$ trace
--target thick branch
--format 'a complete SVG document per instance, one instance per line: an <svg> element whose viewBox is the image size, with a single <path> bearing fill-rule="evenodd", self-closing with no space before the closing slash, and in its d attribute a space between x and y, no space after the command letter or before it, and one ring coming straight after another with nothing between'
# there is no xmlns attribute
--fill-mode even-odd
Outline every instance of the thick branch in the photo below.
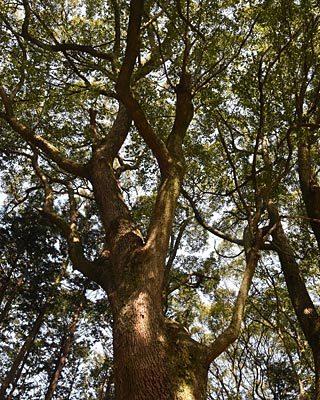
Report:
<svg viewBox="0 0 320 400"><path fill-rule="evenodd" d="M168 249L173 220L176 207L176 203L179 196L182 182L182 177L180 172L172 168L170 173L166 178L162 179L155 204L153 210L147 238L147 245L157 250L163 258L163 265L164 265L166 254Z"/></svg>
<svg viewBox="0 0 320 400"><path fill-rule="evenodd" d="M136 60L139 53L141 20L143 11L143 1L140 0L130 2L130 10L129 23L127 37L127 43L125 57L121 67L116 86L116 89L119 97L129 112L140 134L155 156L159 164L160 169L164 173L167 169L170 159L168 151L163 141L158 136L149 123L146 116L139 103L134 97L131 91L130 83Z"/></svg>
<svg viewBox="0 0 320 400"><path fill-rule="evenodd" d="M239 335L242 321L244 316L245 306L255 270L260 257L260 251L264 239L262 230L257 230L253 244L248 251L246 255L246 266L240 287L233 310L232 318L230 324L226 330L218 336L210 346L208 350L208 361L210 363L222 353L231 344L236 340Z"/></svg>
<svg viewBox="0 0 320 400"><path fill-rule="evenodd" d="M76 269L85 275L85 276L99 284L103 284L103 277L100 268L94 263L89 261L85 258L83 248L79 236L73 227L71 226L63 219L57 214L51 210L51 211L47 208L43 208L41 211L51 222L59 228L63 236L67 239L70 259L75 269Z"/></svg>
<svg viewBox="0 0 320 400"><path fill-rule="evenodd" d="M191 77L186 71L182 71L179 83L175 88L176 94L175 119L172 129L167 141L167 146L170 152L178 161L183 162L183 158L182 145L188 128L191 122L193 117L194 109L192 101L191 86Z"/></svg>
<svg viewBox="0 0 320 400"><path fill-rule="evenodd" d="M80 177L88 177L88 169L87 165L82 165L63 156L57 147L41 136L37 135L28 127L16 119L14 115L12 101L6 93L4 89L0 87L0 95L5 108L5 112L0 112L0 117L6 121L14 131L20 135L25 140L32 145L44 152L44 154L57 164L61 168L65 171Z"/></svg>
<svg viewBox="0 0 320 400"><path fill-rule="evenodd" d="M123 104L119 103L118 113L114 122L111 129L106 138L101 144L101 151L104 152L108 160L112 161L117 157L119 150L120 152L121 147L126 139L130 129L132 121L130 116L127 110Z"/></svg>
<svg viewBox="0 0 320 400"><path fill-rule="evenodd" d="M59 228L63 236L67 240L69 252L69 255L74 267L90 279L94 280L95 282L100 283L102 274L97 270L97 266L93 263L87 260L84 255L84 252L78 232L76 230L76 210L71 184L69 184L70 212L70 222L68 223L54 211L53 204L53 192L46 175L42 171L38 164L37 155L33 159L33 166L44 188L45 197L43 209L38 210L50 221Z"/></svg>
<svg viewBox="0 0 320 400"><path fill-rule="evenodd" d="M298 154L298 169L300 186L304 203L306 208L307 214L310 220L310 224L317 241L320 250L320 187L315 179L313 179L312 172L311 158L310 149L308 145L302 142L299 147Z"/></svg>
<svg viewBox="0 0 320 400"><path fill-rule="evenodd" d="M106 137L101 143L94 147L91 163L91 173L90 179L92 183L96 200L101 214L101 218L107 237L108 242L115 241L117 233L115 229L120 229L119 221L126 225L126 230L135 229L129 210L123 199L121 189L114 174L113 163L118 153L128 134L131 124L131 119L125 107L120 103L117 116L110 131Z"/></svg>

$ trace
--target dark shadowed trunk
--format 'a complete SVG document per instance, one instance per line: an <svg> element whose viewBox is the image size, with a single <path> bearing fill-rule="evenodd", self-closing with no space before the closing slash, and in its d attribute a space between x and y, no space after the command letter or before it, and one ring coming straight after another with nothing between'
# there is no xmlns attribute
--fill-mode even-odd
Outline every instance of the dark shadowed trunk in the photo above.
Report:
<svg viewBox="0 0 320 400"><path fill-rule="evenodd" d="M315 375L314 387L315 391L314 400L320 400L320 318L315 307L313 302L310 297L304 281L300 273L298 264L295 255L281 224L279 214L276 206L270 203L268 210L271 223L273 226L272 232L273 242L277 250L289 295L291 301L296 315L312 352L314 361Z"/></svg>
<svg viewBox="0 0 320 400"><path fill-rule="evenodd" d="M309 219L312 230L316 238L318 245L319 250L320 248L320 187L318 183L317 179L313 173L312 169L311 154L311 150L310 146L302 142L299 147L298 156L298 163L299 181L303 199Z"/></svg>
<svg viewBox="0 0 320 400"><path fill-rule="evenodd" d="M0 281L0 307L1 305L3 300L4 300L6 293L7 289L10 287L11 277L10 275L6 276L3 276Z"/></svg>

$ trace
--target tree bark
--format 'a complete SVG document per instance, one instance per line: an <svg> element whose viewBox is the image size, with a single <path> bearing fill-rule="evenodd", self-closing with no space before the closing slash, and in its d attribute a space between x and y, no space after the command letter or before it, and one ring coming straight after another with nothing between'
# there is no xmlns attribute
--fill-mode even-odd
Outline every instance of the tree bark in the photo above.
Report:
<svg viewBox="0 0 320 400"><path fill-rule="evenodd" d="M277 251L280 261L290 299L302 330L311 349L313 355L315 372L314 387L314 400L320 400L320 319L315 306L310 297L303 278L300 273L299 266L289 241L282 227L277 207L270 203L268 209L271 225L272 223L272 232L273 242Z"/></svg>
<svg viewBox="0 0 320 400"><path fill-rule="evenodd" d="M60 350L60 353L56 363L54 371L51 376L50 382L45 396L45 400L51 400L53 397L57 387L60 376L65 365L73 343L76 330L78 322L80 318L81 312L83 308L83 300L75 310L72 316L70 324L67 326L66 331L63 337Z"/></svg>
<svg viewBox="0 0 320 400"><path fill-rule="evenodd" d="M305 204L307 214L310 220L310 225L315 236L317 241L318 247L320 250L320 187L315 178L313 178L312 169L311 157L310 150L310 146L302 142L299 147L298 154L298 165L299 179L303 200Z"/></svg>
<svg viewBox="0 0 320 400"><path fill-rule="evenodd" d="M159 309L159 303L155 305L155 297L146 284L140 289L130 293L125 303L115 315L113 328L114 336L114 375L117 400L131 399L136 400L163 400L168 399L185 400L205 399L207 369L208 365L205 358L205 352L201 345L193 341L180 325L173 321L165 321ZM143 273L139 278L134 276L135 280L146 281ZM145 267L150 263L146 262Z"/></svg>

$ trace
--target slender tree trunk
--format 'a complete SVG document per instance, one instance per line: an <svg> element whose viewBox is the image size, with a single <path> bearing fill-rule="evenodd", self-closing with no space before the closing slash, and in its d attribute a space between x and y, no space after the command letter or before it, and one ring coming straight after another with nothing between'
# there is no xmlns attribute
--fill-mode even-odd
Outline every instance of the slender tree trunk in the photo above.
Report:
<svg viewBox="0 0 320 400"><path fill-rule="evenodd" d="M19 381L24 367L27 360L29 356L31 349L31 347L25 355L22 362L19 367L16 374L15 375L14 380L10 383L11 389L9 394L6 400L10 400L13 399L15 389L16 389L18 381Z"/></svg>
<svg viewBox="0 0 320 400"><path fill-rule="evenodd" d="M78 359L75 364L75 365L71 366L73 367L73 379L71 378L69 382L70 382L70 385L69 385L67 394L65 396L65 400L71 400L74 398L73 395L73 391L75 384L75 380L79 370L81 362L81 359Z"/></svg>
<svg viewBox="0 0 320 400"><path fill-rule="evenodd" d="M271 223L273 224L273 242L277 250L289 295L291 301L295 312L313 355L315 372L314 387L314 400L320 400L320 318L306 287L304 280L301 275L299 269L295 256L289 241L281 225L278 211L276 205L270 205L268 209Z"/></svg>
<svg viewBox="0 0 320 400"><path fill-rule="evenodd" d="M98 396L98 400L113 400L114 398L114 392L112 387L113 383L113 373L108 373L106 369L105 374L99 387Z"/></svg>
<svg viewBox="0 0 320 400"><path fill-rule="evenodd" d="M4 322L6 319L9 313L9 311L11 307L13 301L16 295L16 293L14 292L12 293L11 293L5 304L3 309L0 314L0 324L4 324Z"/></svg>
<svg viewBox="0 0 320 400"><path fill-rule="evenodd" d="M1 279L0 292L0 307L1 305L3 300L4 300L6 292L10 285L10 276L5 276Z"/></svg>
<svg viewBox="0 0 320 400"><path fill-rule="evenodd" d="M45 400L51 400L56 390L58 383L60 377L63 369L66 363L68 355L70 352L74 339L74 337L77 326L83 307L83 302L81 302L75 311L63 337L59 356L57 360L55 368L50 380L49 386L45 396Z"/></svg>
<svg viewBox="0 0 320 400"><path fill-rule="evenodd" d="M34 323L32 328L15 358L9 371L4 379L0 388L0 399L4 399L8 388L12 382L14 382L17 373L19 369L20 364L21 364L33 345L36 337L42 324L45 313L45 307L40 312Z"/></svg>

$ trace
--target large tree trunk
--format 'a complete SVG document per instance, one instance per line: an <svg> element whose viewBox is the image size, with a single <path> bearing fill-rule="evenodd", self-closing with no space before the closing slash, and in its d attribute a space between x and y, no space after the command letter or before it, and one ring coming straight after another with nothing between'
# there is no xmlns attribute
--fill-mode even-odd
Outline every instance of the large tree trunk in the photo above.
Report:
<svg viewBox="0 0 320 400"><path fill-rule="evenodd" d="M165 400L169 399L182 400L201 400L206 398L206 389L208 366L205 361L204 353L199 344L192 341L189 336L178 323L163 320L160 316L156 316L150 308L148 295L140 291L129 303L124 306L114 324L114 343L116 400L130 399L135 400Z"/></svg>
<svg viewBox="0 0 320 400"><path fill-rule="evenodd" d="M176 322L167 320L163 317L162 306L162 279L158 274L159 269L157 264L164 261L162 256L151 249L142 248L133 255L125 267L126 274L120 286L113 291L109 291L109 297L113 312L114 320L113 332L114 348L114 377L117 400L163 400L168 399L185 400L206 399L206 387L207 373L209 365L207 359L204 346L192 340L187 332Z"/></svg>

